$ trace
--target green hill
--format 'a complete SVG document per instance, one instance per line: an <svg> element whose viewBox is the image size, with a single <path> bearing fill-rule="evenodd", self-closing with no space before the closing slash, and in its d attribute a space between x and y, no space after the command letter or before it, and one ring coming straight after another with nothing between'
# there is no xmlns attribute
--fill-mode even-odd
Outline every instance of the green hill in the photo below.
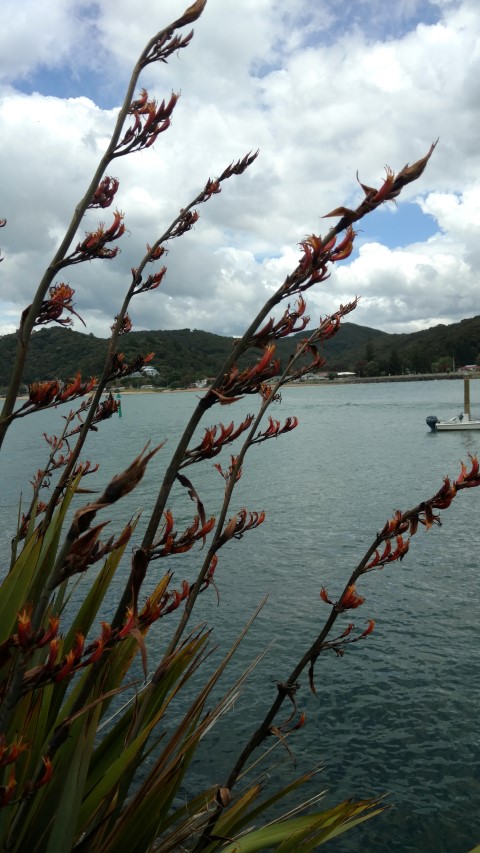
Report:
<svg viewBox="0 0 480 853"><path fill-rule="evenodd" d="M344 323L335 337L326 343L327 369L334 371L354 371L370 374L392 374L408 371L413 373L433 371L445 362L447 366L474 363L480 352L480 315L448 326L442 325L416 333L394 335L348 322ZM171 331L133 331L121 339L121 348L128 360L139 354L156 353L151 364L159 371L161 385L184 386L198 379L214 376L231 350L233 338L196 330L183 329ZM26 383L42 379L72 377L79 369L84 377L100 374L106 353L107 341L96 336L58 327L37 331L32 338L24 377ZM16 343L16 334L0 337L0 386L8 385ZM278 341L277 352L284 364L295 347L296 340L304 338L307 333L303 331L300 335Z"/></svg>

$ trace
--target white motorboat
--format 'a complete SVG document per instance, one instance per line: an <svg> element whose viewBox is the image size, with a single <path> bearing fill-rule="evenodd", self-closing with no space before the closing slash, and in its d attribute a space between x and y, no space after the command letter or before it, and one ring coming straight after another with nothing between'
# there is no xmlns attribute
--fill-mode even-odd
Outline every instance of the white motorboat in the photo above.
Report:
<svg viewBox="0 0 480 853"><path fill-rule="evenodd" d="M431 415L426 418L426 422L432 431L436 432L464 430L480 430L480 419L471 418L470 405L470 377L464 376L464 411L457 416L447 421L439 420L436 415Z"/></svg>

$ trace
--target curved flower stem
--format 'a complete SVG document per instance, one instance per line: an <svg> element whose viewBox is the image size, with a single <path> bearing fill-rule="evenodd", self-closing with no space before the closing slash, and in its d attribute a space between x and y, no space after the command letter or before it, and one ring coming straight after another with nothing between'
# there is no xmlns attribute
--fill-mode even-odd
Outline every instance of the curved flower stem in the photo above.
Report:
<svg viewBox="0 0 480 853"><path fill-rule="evenodd" d="M122 129L130 109L135 89L141 72L145 65L150 51L159 40L172 34L178 26L184 25L181 18L159 31L147 44L134 67L127 89L123 104L121 108L108 146L97 167L83 198L78 202L61 243L49 264L39 284L29 310L18 333L18 342L12 374L0 418L0 448L1 448L9 425L23 375L30 338L35 322L48 289L57 273L64 265L65 257L79 227L82 219L103 176L107 167L114 157Z"/></svg>
<svg viewBox="0 0 480 853"><path fill-rule="evenodd" d="M313 642L292 670L286 682L277 683L277 695L262 721L248 741L238 758L225 783L225 787L231 790L235 785L252 753L270 736L272 725L282 707L285 699L291 697L291 686L295 684L308 666L312 667L325 647L325 642L339 616L344 610L341 603L360 577L371 570L368 566L377 549L389 538L394 535L394 531L387 534L384 530L377 535L351 574L336 604L333 605L323 627ZM398 513L396 521L399 526L417 521L422 515L426 517L426 507L434 505L436 495L429 501L425 501L402 513ZM210 837L223 806L218 803L202 836L194 849L194 853L198 853L210 844ZM460 484L457 480L456 489L466 488L470 485L480 485L480 480ZM411 536L417 529L416 525L411 530Z"/></svg>
<svg viewBox="0 0 480 853"><path fill-rule="evenodd" d="M293 367L302 357L308 349L308 346L316 340L317 329L297 352L272 388L270 396L264 399L250 428L247 436L238 454L227 483L223 503L215 529L215 533L199 573L188 598L181 618L164 657L169 656L177 646L186 628L213 556L217 552L234 489L237 481L237 476L243 464L246 455L251 446L267 410L274 400L275 396L287 381ZM251 331L247 330L246 336L251 335Z"/></svg>

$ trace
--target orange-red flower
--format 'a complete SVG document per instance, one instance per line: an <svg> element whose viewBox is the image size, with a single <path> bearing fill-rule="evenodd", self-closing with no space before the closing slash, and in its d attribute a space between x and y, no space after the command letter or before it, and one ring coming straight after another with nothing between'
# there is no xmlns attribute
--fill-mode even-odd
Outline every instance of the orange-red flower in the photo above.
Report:
<svg viewBox="0 0 480 853"><path fill-rule="evenodd" d="M50 381L43 381L35 382L29 385L29 402L38 407L46 406L52 402L58 393L60 388L58 380L52 380Z"/></svg>
<svg viewBox="0 0 480 853"><path fill-rule="evenodd" d="M98 258L113 259L119 251L118 247L112 249L108 248L106 244L114 241L120 238L125 232L125 226L123 222L124 214L117 209L114 213L113 223L107 229L102 221L96 231L86 233L84 240L78 244L73 254L69 257L70 263L77 263L83 260Z"/></svg>
<svg viewBox="0 0 480 853"><path fill-rule="evenodd" d="M320 591L320 596L321 598L324 602L333 606L334 602L329 598L327 590L325 587L322 587Z"/></svg>
<svg viewBox="0 0 480 853"><path fill-rule="evenodd" d="M26 605L18 615L17 624L17 633L19 645L24 649L28 648L31 643L33 638L31 621L32 607L31 605Z"/></svg>
<svg viewBox="0 0 480 853"><path fill-rule="evenodd" d="M57 658L60 645L60 641L58 637L56 637L50 641L49 648L49 653L47 659L45 663L45 670L51 670L55 666Z"/></svg>
<svg viewBox="0 0 480 853"><path fill-rule="evenodd" d="M127 130L124 136L116 147L116 156L149 147L154 143L159 134L165 131L171 124L171 116L180 95L173 92L167 104L164 99L159 106L154 99L150 100L147 91L143 89L138 100L132 101L129 112L133 117L133 123Z"/></svg>
<svg viewBox="0 0 480 853"><path fill-rule="evenodd" d="M389 166L385 166L386 177L384 182L380 188L375 194L371 200L375 204L379 203L385 200L389 195L393 187L395 176L393 172Z"/></svg>
<svg viewBox="0 0 480 853"><path fill-rule="evenodd" d="M119 336L126 334L130 332L133 326L130 316L126 313L122 321L122 323L118 332ZM114 319L114 324L110 327L113 331L118 320L118 315L116 315Z"/></svg>
<svg viewBox="0 0 480 853"><path fill-rule="evenodd" d="M119 630L118 637L122 639L127 636L135 626L136 622L135 613L132 607L128 607L126 613L126 619L125 623L120 631Z"/></svg>
<svg viewBox="0 0 480 853"><path fill-rule="evenodd" d="M48 628L37 642L37 646L41 648L45 646L51 642L57 636L60 621L58 616L51 616L49 619L49 626Z"/></svg>
<svg viewBox="0 0 480 853"><path fill-rule="evenodd" d="M152 247L147 243L146 249L150 256L148 260L149 262L153 262L160 259L166 251L165 247L162 245L157 246L153 251Z"/></svg>
<svg viewBox="0 0 480 853"><path fill-rule="evenodd" d="M468 453L471 463L471 468L468 472L466 466L462 461L461 466L461 472L454 485L458 488L462 488L480 485L479 472L479 462L477 456Z"/></svg>
<svg viewBox="0 0 480 853"><path fill-rule="evenodd" d="M330 252L330 260L334 262L346 259L353 252L353 243L356 233L350 225L347 229L344 239Z"/></svg>
<svg viewBox="0 0 480 853"><path fill-rule="evenodd" d="M92 200L88 206L89 209L98 208L108 208L112 203L119 186L119 182L117 178L106 176L105 177L98 186L93 195Z"/></svg>
<svg viewBox="0 0 480 853"><path fill-rule="evenodd" d="M356 593L355 584L351 584L346 590L339 602L338 605L342 610L350 609L354 609L358 607L364 603L364 597L359 595Z"/></svg>
<svg viewBox="0 0 480 853"><path fill-rule="evenodd" d="M15 773L15 769L12 767L7 785L0 786L0 808L9 804L13 797L16 785Z"/></svg>
<svg viewBox="0 0 480 853"><path fill-rule="evenodd" d="M55 681L59 682L71 674L74 668L76 662L74 653L71 650L66 656L64 660L63 664L58 671L55 676Z"/></svg>
<svg viewBox="0 0 480 853"><path fill-rule="evenodd" d="M157 273L148 276L145 282L139 281L135 289L135 294L153 290L159 287L167 271L167 267L163 266Z"/></svg>
<svg viewBox="0 0 480 853"><path fill-rule="evenodd" d="M362 633L359 638L360 639L365 637L372 633L374 629L375 625L375 620L371 619L368 622L367 627Z"/></svg>
<svg viewBox="0 0 480 853"><path fill-rule="evenodd" d="M3 767L9 764L15 763L21 754L29 748L29 744L22 741L22 736L15 737L10 745L8 747L4 737L2 734L0 741L0 767Z"/></svg>
<svg viewBox="0 0 480 853"><path fill-rule="evenodd" d="M234 538L238 539L242 538L245 532L249 530L257 527L265 521L266 515L264 511L258 512L247 512L246 509L242 509L228 521L219 540L219 546L230 539Z"/></svg>
<svg viewBox="0 0 480 853"><path fill-rule="evenodd" d="M35 784L35 788L39 788L47 784L50 780L52 776L53 772L53 766L51 760L46 755L42 759L44 767L41 777L37 780Z"/></svg>

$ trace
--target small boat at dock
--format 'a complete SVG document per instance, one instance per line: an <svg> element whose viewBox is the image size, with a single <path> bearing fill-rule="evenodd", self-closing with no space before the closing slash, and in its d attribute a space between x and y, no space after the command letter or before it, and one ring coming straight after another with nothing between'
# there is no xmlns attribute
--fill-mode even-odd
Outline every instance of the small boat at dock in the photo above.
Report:
<svg viewBox="0 0 480 853"><path fill-rule="evenodd" d="M480 374L478 374L473 377L469 376L464 376L464 408L462 413L455 417L447 421L440 420L434 415L429 415L426 419L427 424L433 432L442 432L464 430L480 430L480 419L471 418L470 403L470 378L479 378Z"/></svg>

